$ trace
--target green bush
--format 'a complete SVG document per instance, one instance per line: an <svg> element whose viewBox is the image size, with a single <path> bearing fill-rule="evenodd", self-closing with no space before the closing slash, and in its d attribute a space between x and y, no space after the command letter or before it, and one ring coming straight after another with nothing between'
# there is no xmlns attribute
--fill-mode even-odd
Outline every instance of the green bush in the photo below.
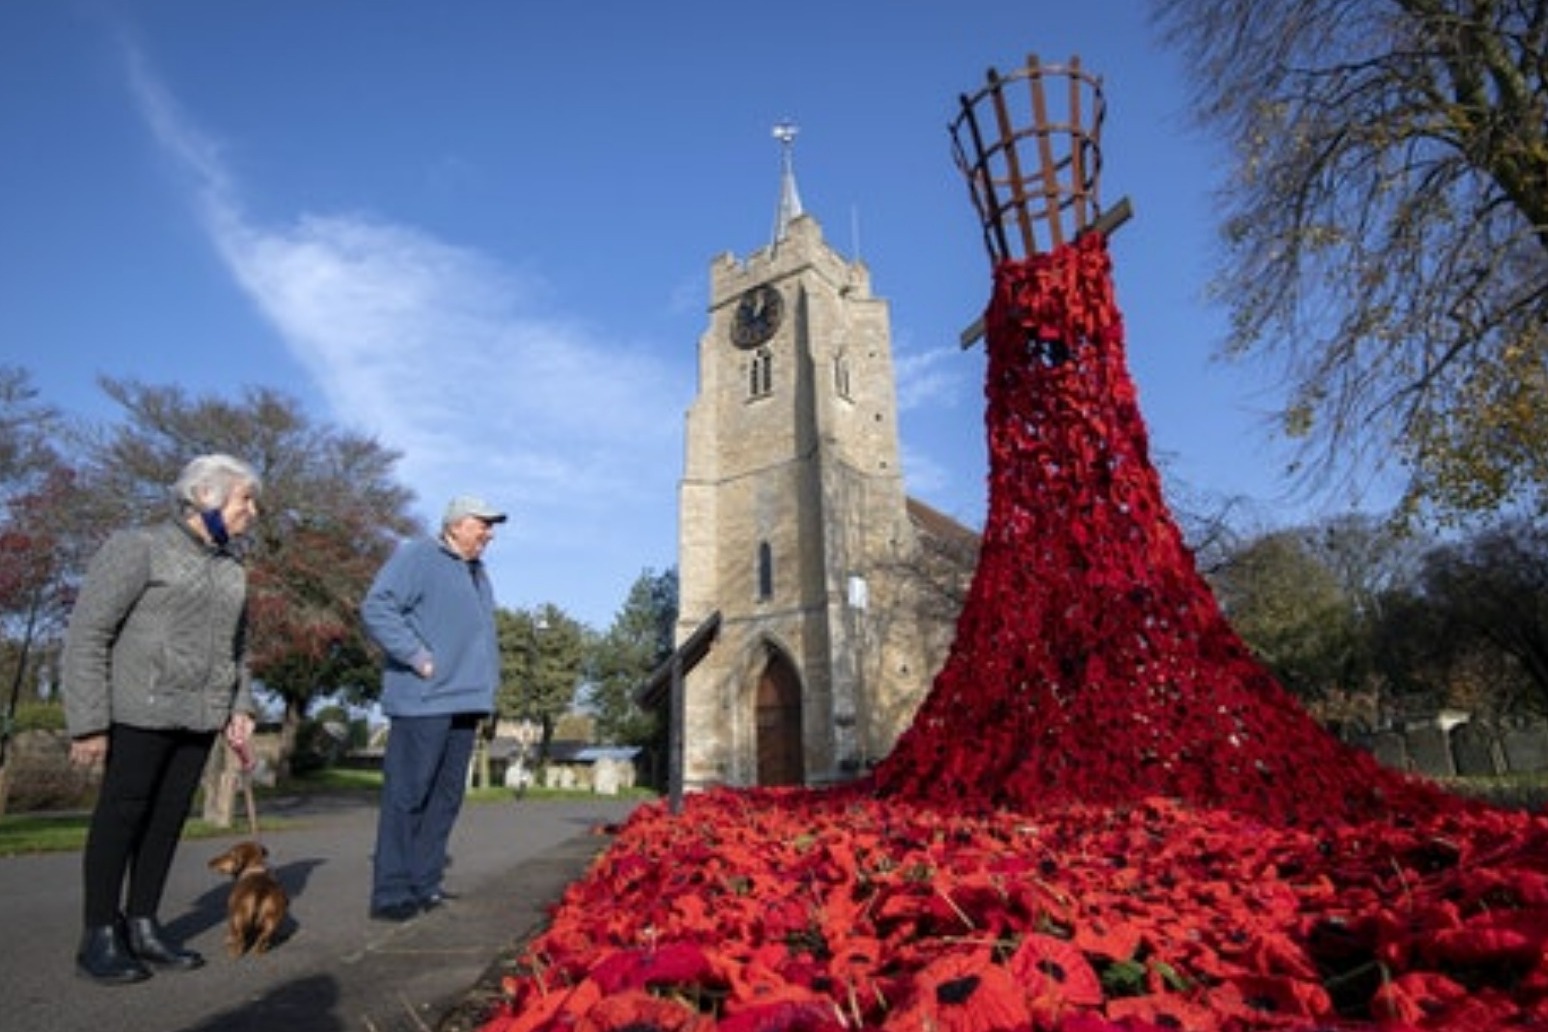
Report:
<svg viewBox="0 0 1548 1032"><path fill-rule="evenodd" d="M27 701L19 703L14 718L11 730L15 733L30 731L63 731L66 726L64 708L60 702Z"/></svg>

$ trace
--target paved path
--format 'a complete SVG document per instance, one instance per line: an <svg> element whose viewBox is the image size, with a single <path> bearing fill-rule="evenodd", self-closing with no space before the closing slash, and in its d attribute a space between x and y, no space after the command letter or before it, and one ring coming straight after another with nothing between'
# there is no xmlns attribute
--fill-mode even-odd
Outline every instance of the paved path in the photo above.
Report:
<svg viewBox="0 0 1548 1032"><path fill-rule="evenodd" d="M605 799L560 802L529 800L467 805L453 837L447 888L461 895L449 905L397 926L368 920L367 898L375 822L374 796L268 800L260 806L260 820L285 824L263 835L275 871L291 895L291 927L288 939L265 956L232 960L223 952L224 910L229 884L205 866L234 839L185 840L179 851L160 915L169 932L205 954L208 964L197 971L159 973L147 982L123 987L103 987L75 976L73 959L80 928L80 853L0 858L0 1028L10 1032L354 1032L427 1032L465 997L501 952L544 927L547 908L610 842L603 829L627 816L637 803Z"/></svg>

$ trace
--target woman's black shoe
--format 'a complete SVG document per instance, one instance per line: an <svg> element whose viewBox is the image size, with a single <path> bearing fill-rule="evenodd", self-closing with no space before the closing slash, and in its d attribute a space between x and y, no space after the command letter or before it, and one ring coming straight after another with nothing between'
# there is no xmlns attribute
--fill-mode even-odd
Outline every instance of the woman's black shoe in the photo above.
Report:
<svg viewBox="0 0 1548 1032"><path fill-rule="evenodd" d="M134 917L128 919L128 944L133 954L141 960L158 966L180 970L191 970L201 967L205 962L201 954L166 942L158 922L152 917Z"/></svg>
<svg viewBox="0 0 1548 1032"><path fill-rule="evenodd" d="M152 974L129 950L116 924L87 928L82 937L76 960L78 974L102 984L116 985L137 983L150 978Z"/></svg>

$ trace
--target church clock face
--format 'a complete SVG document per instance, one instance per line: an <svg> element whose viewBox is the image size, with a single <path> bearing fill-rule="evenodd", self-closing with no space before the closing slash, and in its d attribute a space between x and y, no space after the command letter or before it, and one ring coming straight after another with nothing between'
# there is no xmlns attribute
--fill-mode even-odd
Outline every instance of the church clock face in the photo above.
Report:
<svg viewBox="0 0 1548 1032"><path fill-rule="evenodd" d="M779 290L771 284L763 284L749 289L738 299L732 318L729 338L737 347L750 348L763 344L776 333L782 323L784 302Z"/></svg>

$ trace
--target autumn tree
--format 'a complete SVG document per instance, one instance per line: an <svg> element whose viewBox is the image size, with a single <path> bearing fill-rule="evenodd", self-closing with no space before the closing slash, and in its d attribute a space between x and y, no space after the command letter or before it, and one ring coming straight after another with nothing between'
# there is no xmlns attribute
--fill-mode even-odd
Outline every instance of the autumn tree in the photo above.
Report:
<svg viewBox="0 0 1548 1032"><path fill-rule="evenodd" d="M1259 658L1325 722L1374 726L1455 707L1486 718L1548 711L1548 533L1529 520L1506 521L1484 531L1436 543L1405 534L1387 522L1360 515L1344 515L1303 527L1272 531L1245 542L1209 578L1233 627Z"/></svg>
<svg viewBox="0 0 1548 1032"><path fill-rule="evenodd" d="M589 652L587 668L587 703L595 715L598 738L608 744L646 745L653 739L656 730L654 717L639 707L633 693L672 652L678 609L678 578L675 568L659 573L646 568L634 582L625 601L607 630L596 638Z"/></svg>
<svg viewBox="0 0 1548 1032"><path fill-rule="evenodd" d="M47 669L57 651L89 543L96 538L82 523L76 477L52 444L63 429L59 412L40 400L25 369L0 366L0 693L0 814L7 806L11 739L18 708L24 697L37 698L49 680Z"/></svg>
<svg viewBox="0 0 1548 1032"><path fill-rule="evenodd" d="M24 684L33 674L33 660L41 645L60 630L71 597L69 532L73 522L72 475L53 446L62 420L56 409L41 402L26 370L15 367L0 367L0 661L7 701L4 712L4 727L8 727Z"/></svg>
<svg viewBox="0 0 1548 1032"><path fill-rule="evenodd" d="M61 465L53 467L28 489L8 497L0 508L0 622L4 627L4 655L9 664L7 718L13 716L24 686L30 683L38 697L53 688L41 665L57 651L86 561L89 544L98 538L94 528L81 526L76 516L81 493L74 471Z"/></svg>
<svg viewBox="0 0 1548 1032"><path fill-rule="evenodd" d="M1530 520L1516 519L1497 525L1464 540L1438 547L1429 554L1422 573L1422 588L1440 623L1451 657L1471 657L1471 669L1478 669L1485 654L1506 659L1509 664L1490 663L1487 684L1476 686L1474 704L1501 712L1548 712L1548 531Z"/></svg>
<svg viewBox="0 0 1548 1032"><path fill-rule="evenodd" d="M1309 543L1307 530L1294 528L1267 534L1244 545L1211 576L1215 593L1234 630L1286 687L1312 706L1350 683L1358 649L1358 630L1344 588Z"/></svg>
<svg viewBox="0 0 1548 1032"><path fill-rule="evenodd" d="M1311 478L1368 471L1395 459L1406 477L1402 512L1455 519L1517 500L1548 511L1548 72L1548 6L1534 0L1154 0L1155 22L1184 56L1199 121L1232 147L1230 173L1218 196L1226 248L1217 292L1233 316L1226 353L1266 358L1284 372L1283 429L1303 444L1301 472Z"/></svg>
<svg viewBox="0 0 1548 1032"><path fill-rule="evenodd" d="M1382 614L1370 632L1374 662L1383 675L1382 689L1373 725L1386 726L1412 719L1429 719L1442 709L1460 709L1485 719L1509 714L1522 695L1523 677L1514 660L1456 623L1445 599L1431 594L1423 575L1419 581L1392 593L1384 602ZM1450 554L1452 545L1440 545L1426 563Z"/></svg>
<svg viewBox="0 0 1548 1032"><path fill-rule="evenodd" d="M250 461L264 482L260 513L249 555L252 664L254 676L284 704L284 755L289 757L302 719L318 699L339 697L355 703L375 698L378 683L375 653L365 640L357 608L375 572L402 536L420 530L407 511L413 495L393 477L398 455L369 438L312 421L291 398L270 389L253 387L234 400L217 397L190 398L180 388L149 386L126 380L103 380L104 391L125 410L123 423L99 433L89 448L89 473L97 505L127 523L165 518L169 503L167 488L191 456L222 451Z"/></svg>

